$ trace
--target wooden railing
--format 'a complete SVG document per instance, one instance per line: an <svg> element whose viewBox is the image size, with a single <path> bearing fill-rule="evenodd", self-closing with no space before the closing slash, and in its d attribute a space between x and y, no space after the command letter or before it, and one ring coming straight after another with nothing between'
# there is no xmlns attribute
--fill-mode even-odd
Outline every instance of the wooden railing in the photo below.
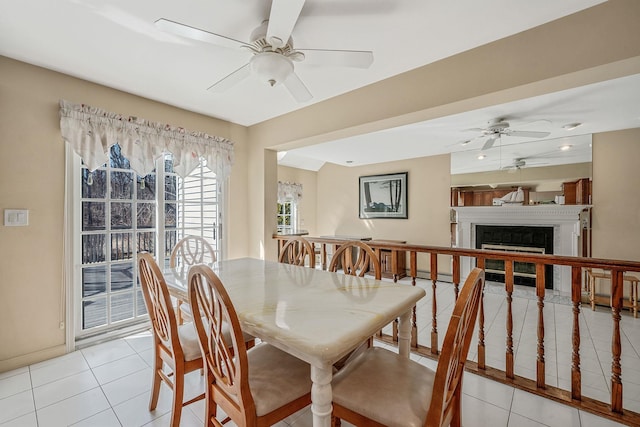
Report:
<svg viewBox="0 0 640 427"><path fill-rule="evenodd" d="M467 369L475 373L596 414L610 418L624 424L635 426L640 425L640 414L623 407L623 388L621 328L624 274L629 273L640 273L640 262L482 250L380 242L367 242L379 256L382 249L392 251L393 272L406 268L414 287L420 270L426 271L431 284L431 331L428 344L419 342L416 307L413 312L411 344L413 352L436 359L439 353L438 342L438 303L437 298L439 255L448 255L446 263L451 263L451 280L453 284L454 299L458 296L461 274L461 259L468 257L474 259L477 266L484 268L487 259L504 261L505 269L504 289L507 309L505 331L505 367L487 366L485 342L485 304L481 303L478 324L478 345L477 362L467 362ZM610 272L612 325L611 348L611 375L610 400L606 402L582 395L582 383L580 346L581 340L579 320L586 269L601 269ZM571 331L572 352L571 363L571 384L569 391L545 383L545 330L544 311L545 297L548 291L545 287L545 269L546 265L567 266L571 269L571 289L570 293L572 322ZM536 267L535 297L537 304L537 356L535 366L535 380L516 375L514 367L513 306L514 280L514 262L533 263ZM321 258L320 267L324 269L327 264L327 254L346 241L332 238L305 237L313 244ZM408 253L408 266L397 266L398 252ZM418 266L418 254L430 254L428 266ZM398 340L395 329L391 335L381 335L381 339L392 344ZM274 236L279 242L279 249L287 236Z"/></svg>

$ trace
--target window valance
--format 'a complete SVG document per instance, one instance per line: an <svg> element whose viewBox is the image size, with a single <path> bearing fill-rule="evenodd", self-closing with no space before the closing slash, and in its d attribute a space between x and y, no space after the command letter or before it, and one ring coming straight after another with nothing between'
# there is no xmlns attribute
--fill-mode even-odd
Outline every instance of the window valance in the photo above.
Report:
<svg viewBox="0 0 640 427"><path fill-rule="evenodd" d="M224 179L230 175L234 157L233 143L227 139L199 132L195 132L171 125L153 122L132 116L127 117L116 113L109 112L83 104L73 104L65 100L60 100L60 123L62 138L71 144L75 152L81 157L88 168L93 171L108 161L110 147L118 142L123 154L130 162L131 167L139 176L144 176L152 172L155 167L155 160L167 151L173 155L174 171L184 178L196 168L202 158L206 159L207 165L220 179Z"/></svg>
<svg viewBox="0 0 640 427"><path fill-rule="evenodd" d="M303 188L302 184L283 182L278 181L278 202L281 203L292 200L297 203L302 197L302 192Z"/></svg>

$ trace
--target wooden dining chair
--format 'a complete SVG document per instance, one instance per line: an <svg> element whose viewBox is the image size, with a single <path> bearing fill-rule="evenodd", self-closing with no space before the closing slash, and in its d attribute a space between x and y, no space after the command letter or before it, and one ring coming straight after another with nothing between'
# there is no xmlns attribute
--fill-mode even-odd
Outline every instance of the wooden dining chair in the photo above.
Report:
<svg viewBox="0 0 640 427"><path fill-rule="evenodd" d="M203 361L196 333L192 324L178 325L167 286L160 269L150 253L139 253L138 258L138 264L139 276L146 306L152 325L154 340L154 355L152 389L149 406L150 411L156 409L162 381L173 391L173 401L171 419L171 427L179 427L182 407L204 398L204 393L186 402L183 402L184 386L184 374L203 368ZM169 368L171 372L167 373L165 367Z"/></svg>
<svg viewBox="0 0 640 427"><path fill-rule="evenodd" d="M333 255L328 270L335 273L341 266L344 274L362 277L369 271L372 265L375 279L381 280L382 270L379 259L374 251L367 245L359 241L350 241L340 246ZM333 365L335 369L340 370L351 360L360 354L366 349L372 347L373 343L373 337L371 337L353 351L343 357ZM353 250L358 250L356 257L354 255ZM382 335L381 331L377 334Z"/></svg>
<svg viewBox="0 0 640 427"><path fill-rule="evenodd" d="M247 350L242 334L237 313L227 292L217 275L207 265L196 265L189 270L189 300L194 310L198 310L204 314L203 318L195 317L195 324L204 361L206 377L206 426L219 426L223 425L216 417L218 405L237 426L270 426L298 411L311 403L311 390L310 365L264 342ZM229 324L231 333L228 338L221 332L224 324Z"/></svg>
<svg viewBox="0 0 640 427"><path fill-rule="evenodd" d="M181 268L186 271L191 265L202 263L214 263L216 259L215 251L208 241L202 237L193 235L187 235L176 243L171 252L170 259L170 268ZM177 301L177 308L178 323L181 324L185 321L192 321L192 312L191 307L181 301Z"/></svg>
<svg viewBox="0 0 640 427"><path fill-rule="evenodd" d="M311 268L315 268L315 252L311 243L302 237L295 237L288 240L283 247L279 256L279 262L284 263L301 266L307 266Z"/></svg>
<svg viewBox="0 0 640 427"><path fill-rule="evenodd" d="M170 266L174 268L180 265L190 266L195 264L206 263L212 263L216 261L216 257L214 249L208 241L201 236L188 235L178 241L172 250L170 258Z"/></svg>
<svg viewBox="0 0 640 427"><path fill-rule="evenodd" d="M340 418L356 425L406 427L422 427L461 426L461 405L463 372L476 320L484 286L484 271L475 267L466 280L455 306L447 330L437 368L435 372L423 365L384 348L378 347L370 348L353 360L334 376L332 384L333 398L333 425L340 425Z"/></svg>
<svg viewBox="0 0 640 427"><path fill-rule="evenodd" d="M341 267L344 273L356 276L362 277L373 267L375 279L380 280L382 276L382 271L380 261L374 250L366 244L360 241L350 241L340 245L332 257L328 270L334 272ZM354 255L354 250L357 250L357 255Z"/></svg>

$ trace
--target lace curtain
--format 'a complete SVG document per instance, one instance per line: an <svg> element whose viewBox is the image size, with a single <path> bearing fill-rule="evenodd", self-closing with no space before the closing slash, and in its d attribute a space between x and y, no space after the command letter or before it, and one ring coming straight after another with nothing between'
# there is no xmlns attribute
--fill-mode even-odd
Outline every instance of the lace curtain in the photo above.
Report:
<svg viewBox="0 0 640 427"><path fill-rule="evenodd" d="M63 139L71 144L75 152L80 155L86 166L92 171L108 162L110 147L118 142L123 154L129 161L132 169L140 176L145 176L153 171L156 159L166 152L172 153L175 172L184 178L197 167L201 158L206 159L208 167L222 180L229 177L234 158L233 143L227 139L198 132L193 132L179 127L153 122L135 117L127 117L83 104L74 104L60 99L60 126Z"/></svg>
<svg viewBox="0 0 640 427"><path fill-rule="evenodd" d="M278 202L282 203L286 201L292 200L297 203L302 197L302 191L303 187L302 184L283 182L278 181Z"/></svg>

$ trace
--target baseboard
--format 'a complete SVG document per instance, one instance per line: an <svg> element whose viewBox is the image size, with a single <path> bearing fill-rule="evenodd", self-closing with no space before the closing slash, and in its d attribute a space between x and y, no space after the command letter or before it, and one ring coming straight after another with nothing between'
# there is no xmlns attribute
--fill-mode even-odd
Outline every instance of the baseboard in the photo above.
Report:
<svg viewBox="0 0 640 427"><path fill-rule="evenodd" d="M56 346L30 353L3 360L0 360L0 373L6 372L36 363L38 363L49 359L63 355L66 353L66 347L64 343Z"/></svg>

